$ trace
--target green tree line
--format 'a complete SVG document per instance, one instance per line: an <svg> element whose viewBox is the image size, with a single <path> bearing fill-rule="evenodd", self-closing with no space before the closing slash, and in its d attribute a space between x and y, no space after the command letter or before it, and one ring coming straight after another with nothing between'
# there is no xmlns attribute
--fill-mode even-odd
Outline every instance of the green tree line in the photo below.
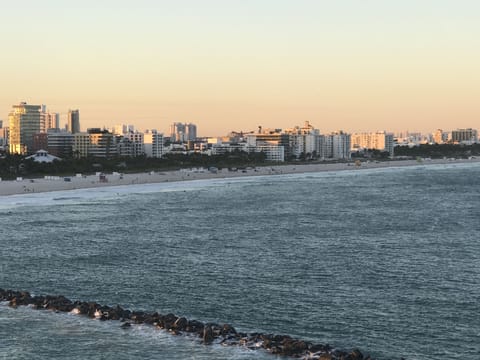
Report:
<svg viewBox="0 0 480 360"><path fill-rule="evenodd" d="M468 158L472 156L480 156L480 144L465 145L461 144L422 144L414 147L404 146L399 146L395 147L395 156L405 156L415 158L415 157L432 158L432 159L439 158Z"/></svg>
<svg viewBox="0 0 480 360"><path fill-rule="evenodd" d="M42 177L46 175L59 176L70 176L78 173L85 174L91 174L97 172L124 172L165 171L193 167L216 167L220 169L225 168L255 166L259 166L265 164L265 153L248 153L240 151L235 152L211 156L200 154L168 154L161 158L148 158L144 156L137 157L96 158L72 158L61 160L56 160L50 163L44 163L36 162L32 159L27 159L22 156L13 154L7 154L0 158L0 177L6 180L18 177Z"/></svg>

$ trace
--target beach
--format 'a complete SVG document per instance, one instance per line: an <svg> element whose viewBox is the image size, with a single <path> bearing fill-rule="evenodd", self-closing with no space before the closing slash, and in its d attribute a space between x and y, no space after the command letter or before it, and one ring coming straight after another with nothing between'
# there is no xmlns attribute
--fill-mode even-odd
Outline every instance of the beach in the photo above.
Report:
<svg viewBox="0 0 480 360"><path fill-rule="evenodd" d="M369 169L395 167L432 165L437 164L467 163L478 162L480 159L432 159L420 161L413 160L401 160L377 162L372 161L359 164L354 162L342 163L323 163L279 165L256 167L250 167L232 170L226 169L217 170L199 169L194 168L171 171L155 171L140 173L99 173L91 175L76 174L72 176L48 176L32 179L20 178L16 180L0 181L0 196L28 193L48 192L112 186L182 181L206 179L231 178L235 177L275 175L316 172L353 170L358 171Z"/></svg>

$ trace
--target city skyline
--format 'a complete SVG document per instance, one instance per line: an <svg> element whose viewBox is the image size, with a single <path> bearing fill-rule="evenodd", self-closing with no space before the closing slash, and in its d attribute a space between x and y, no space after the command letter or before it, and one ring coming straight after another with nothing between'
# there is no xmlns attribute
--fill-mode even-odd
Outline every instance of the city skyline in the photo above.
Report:
<svg viewBox="0 0 480 360"><path fill-rule="evenodd" d="M167 134L171 122L197 123L200 136L214 136L241 130L254 130L260 125L265 128L288 127L308 121L324 132L342 129L353 132L384 130L431 132L435 129L480 128L480 108L477 104L480 93L479 3L474 1L406 1L399 3L380 1L202 1L141 1L103 1L100 5L91 1L72 7L58 1L33 2L4 5L0 20L1 39L0 46L5 50L0 57L0 119L7 123L11 105L25 101L30 104L47 104L49 110L61 113L60 125L64 125L68 109L80 109L82 128L134 123L139 128L155 128Z"/></svg>
<svg viewBox="0 0 480 360"><path fill-rule="evenodd" d="M26 106L30 108L34 108L39 112L39 116L44 118L44 127L39 130L40 133L55 130L63 132L76 133L80 132L85 133L92 129L105 130L112 132L114 134L120 134L144 132L157 132L169 137L178 132L171 129L177 126L186 128L179 133L186 133L182 135L175 135L182 137L186 136L190 140L197 138L197 125L192 123L173 122L162 127L168 130L163 131L158 128L146 128L134 123L116 123L110 126L95 124L91 124L87 127L81 126L79 115L79 109L73 110L69 109L67 113L61 113L66 116L66 122L60 122L60 113L51 111L46 104L33 104L25 102L21 102L13 105L6 120L0 119L0 128L9 128L9 117L16 112L16 108ZM434 128L423 131L410 130L408 129L393 130L385 128L381 129L352 131L349 129L339 129L324 131L308 121L304 121L302 125L319 131L323 134L342 133L361 134L382 132L391 134L397 137L419 136L424 137L436 137L439 132L445 135L454 131L475 130L475 128L469 127L464 127ZM216 133L216 135L199 135L198 138L212 138L228 136L230 134L245 134L271 132L288 131L301 128L300 122L283 127L276 126L268 127L259 126L254 129L246 128L230 131L223 133Z"/></svg>

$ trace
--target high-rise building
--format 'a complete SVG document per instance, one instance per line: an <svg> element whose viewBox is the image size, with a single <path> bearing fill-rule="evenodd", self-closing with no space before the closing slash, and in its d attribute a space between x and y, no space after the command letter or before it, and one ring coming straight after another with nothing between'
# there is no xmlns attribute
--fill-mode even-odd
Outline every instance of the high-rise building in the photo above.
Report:
<svg viewBox="0 0 480 360"><path fill-rule="evenodd" d="M274 130L276 131L266 131L253 134L249 134L246 136L247 146L253 149L253 151L261 152L265 153L267 161L284 161L291 157L290 136L287 134Z"/></svg>
<svg viewBox="0 0 480 360"><path fill-rule="evenodd" d="M80 131L80 126L79 111L78 109L76 110L69 110L68 115L68 122L67 127L68 125L68 131L72 133L72 134L79 133Z"/></svg>
<svg viewBox="0 0 480 360"><path fill-rule="evenodd" d="M448 133L443 131L442 129L437 129L433 134L433 142L437 144L442 144L447 142L448 140Z"/></svg>
<svg viewBox="0 0 480 360"><path fill-rule="evenodd" d="M159 133L155 130L151 130L144 133L144 143L145 153L147 157L161 158L164 154L164 145L163 134Z"/></svg>
<svg viewBox="0 0 480 360"><path fill-rule="evenodd" d="M87 129L87 132L79 132L74 134L72 151L73 155L78 158L87 156L92 157L107 158L118 155L117 151L116 142L114 135L106 130L103 130L99 128Z"/></svg>
<svg viewBox="0 0 480 360"><path fill-rule="evenodd" d="M284 153L283 158L288 160L292 155L290 143L290 136L287 134L281 132L281 129L276 129L274 130L264 130L258 133L253 134L249 134L246 136L247 140L247 144L250 146L263 146L267 145L280 146L283 148Z"/></svg>
<svg viewBox="0 0 480 360"><path fill-rule="evenodd" d="M173 142L183 142L185 130L184 125L183 123L176 123L178 122L174 123L170 126L170 140Z"/></svg>
<svg viewBox="0 0 480 360"><path fill-rule="evenodd" d="M60 116L58 113L48 112L46 113L45 114L45 123L46 131L48 131L48 129L59 129L60 125Z"/></svg>
<svg viewBox="0 0 480 360"><path fill-rule="evenodd" d="M170 127L170 138L172 142L178 142L182 143L195 140L197 137L197 128L195 124L189 123L184 123L174 122Z"/></svg>
<svg viewBox="0 0 480 360"><path fill-rule="evenodd" d="M72 156L72 149L74 136L70 133L64 130L56 129L49 129L48 132L48 139L47 137L48 144L48 152L52 155L62 158L67 158Z"/></svg>
<svg viewBox="0 0 480 360"><path fill-rule="evenodd" d="M350 159L351 156L350 151L351 145L350 147L351 138L350 134L347 134L341 131L339 131L332 134L333 139L332 140L333 151L332 152L334 159Z"/></svg>
<svg viewBox="0 0 480 360"><path fill-rule="evenodd" d="M76 158L83 158L88 156L89 154L90 140L90 134L85 132L78 132L80 133L73 134L72 155Z"/></svg>
<svg viewBox="0 0 480 360"><path fill-rule="evenodd" d="M9 152L17 154L27 154L33 151L33 142L35 134L45 131L45 127L42 126L41 105L28 105L26 102L22 102L18 105L14 105L9 115Z"/></svg>
<svg viewBox="0 0 480 360"><path fill-rule="evenodd" d="M121 124L116 124L118 125L114 125L112 129L112 133L115 135L123 135L127 133L127 125Z"/></svg>
<svg viewBox="0 0 480 360"><path fill-rule="evenodd" d="M466 129L457 129L452 131L451 135L451 139L453 143L477 143L478 141L478 135L477 130L470 128Z"/></svg>
<svg viewBox="0 0 480 360"><path fill-rule="evenodd" d="M131 156L135 157L144 155L145 154L144 141L144 134L140 132L130 132L124 135L124 137L128 139L131 143Z"/></svg>
<svg viewBox="0 0 480 360"><path fill-rule="evenodd" d="M307 120L303 127L296 126L293 128L284 130L284 133L288 134L290 139L290 145L291 153L294 157L298 158L302 156L317 157L320 151L318 144L319 144L318 138L320 134L319 130L314 128Z"/></svg>
<svg viewBox="0 0 480 360"><path fill-rule="evenodd" d="M116 147L115 143L115 139L112 133L108 132L107 130L103 130L95 128L87 129L87 133L89 134L90 138L90 142L88 152L88 156L106 158L117 155Z"/></svg>
<svg viewBox="0 0 480 360"><path fill-rule="evenodd" d="M351 135L347 134L342 131L338 131L327 135L320 135L319 137L320 157L324 159L330 158L333 159L351 159L350 151Z"/></svg>
<svg viewBox="0 0 480 360"><path fill-rule="evenodd" d="M189 123L187 124L185 124L186 134L186 141L194 141L197 137L197 128L195 124Z"/></svg>
<svg viewBox="0 0 480 360"><path fill-rule="evenodd" d="M0 150L4 151L8 149L9 127L3 127L3 121L0 121Z"/></svg>
<svg viewBox="0 0 480 360"><path fill-rule="evenodd" d="M351 135L351 150L354 151L366 149L371 149L383 151L388 152L391 157L394 155L394 147L393 134L382 131L377 132L363 133L355 133Z"/></svg>

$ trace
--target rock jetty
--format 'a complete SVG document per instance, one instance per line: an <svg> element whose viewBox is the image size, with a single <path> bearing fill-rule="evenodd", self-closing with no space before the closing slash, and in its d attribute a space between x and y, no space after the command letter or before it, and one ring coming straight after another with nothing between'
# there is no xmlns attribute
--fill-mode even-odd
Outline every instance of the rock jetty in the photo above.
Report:
<svg viewBox="0 0 480 360"><path fill-rule="evenodd" d="M262 349L273 354L308 360L374 360L369 356L365 356L357 349L350 351L343 351L335 349L328 345L315 344L311 342L293 338L287 335L278 335L258 333L247 333L237 332L233 326L228 324L205 323L172 314L161 315L157 312L151 313L140 311L133 311L125 309L118 305L111 307L99 304L95 302L73 301L61 295L32 296L28 291L5 290L0 288L0 302L8 302L9 306L15 308L19 306L30 306L35 309L51 310L57 312L69 312L94 318L101 321L114 320L121 322L120 328L127 330L135 324L147 324L169 332L175 335L190 334L197 336L205 344L216 343L227 346L242 346L251 349Z"/></svg>

